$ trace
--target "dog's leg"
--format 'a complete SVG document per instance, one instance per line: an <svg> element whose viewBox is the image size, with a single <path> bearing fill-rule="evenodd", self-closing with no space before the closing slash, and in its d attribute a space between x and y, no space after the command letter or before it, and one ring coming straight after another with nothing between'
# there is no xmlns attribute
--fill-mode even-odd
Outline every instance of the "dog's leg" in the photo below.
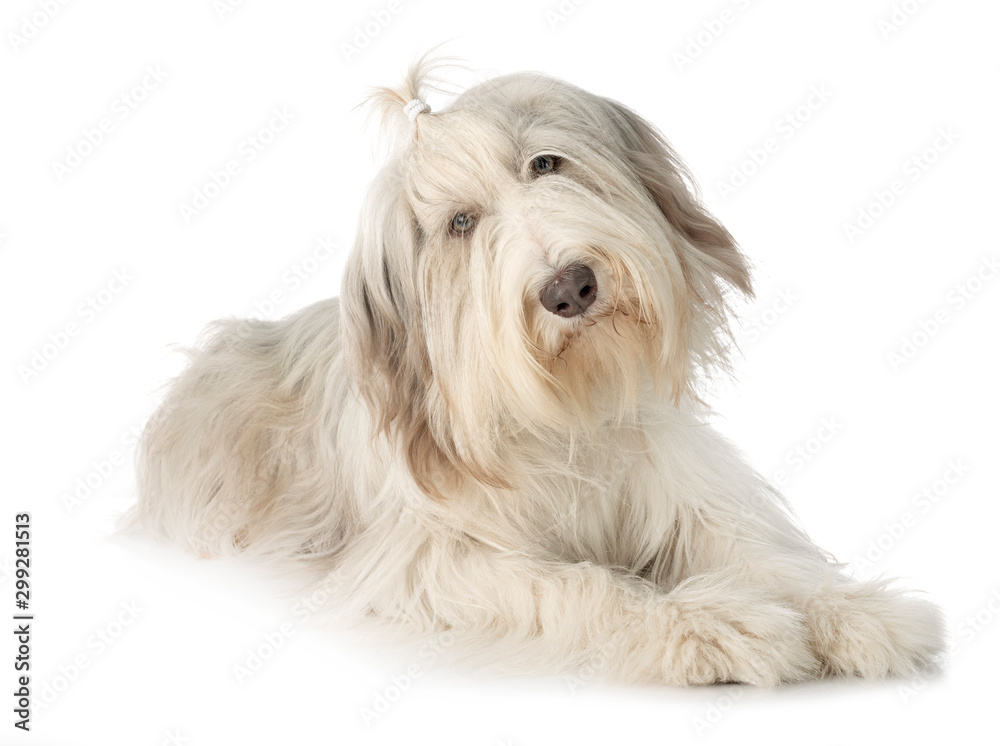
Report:
<svg viewBox="0 0 1000 746"><path fill-rule="evenodd" d="M902 590L888 587L888 581L872 581L860 582L841 576L805 593L802 604L810 630L812 643L827 675L855 675L872 678L891 675L910 676L934 663L943 650L944 626L940 610L931 603Z"/></svg>
<svg viewBox="0 0 1000 746"><path fill-rule="evenodd" d="M801 613L785 605L760 599L751 588L738 586L721 577L695 579L669 593L646 580L590 563L564 563L508 554L468 541L449 540L424 547L406 573L412 590L400 595L400 582L385 585L383 572L373 573L390 593L379 606L381 613L439 627L446 626L460 635L467 630L472 638L490 637L495 645L528 651L533 666L543 670L600 661L603 673L615 679L639 682L663 682L676 685L743 682L767 686L816 675L818 664L809 647L807 626Z"/></svg>
<svg viewBox="0 0 1000 746"><path fill-rule="evenodd" d="M943 649L943 622L938 608L910 592L890 587L888 581L858 581L848 576L836 565L802 567L797 557L782 557L779 553L768 560L756 560L750 583L802 610L809 630L810 644L821 662L823 673L829 675L854 675L870 678L890 676L911 676L931 664Z"/></svg>
<svg viewBox="0 0 1000 746"><path fill-rule="evenodd" d="M943 625L940 612L933 604L881 581L860 582L846 575L841 566L811 543L777 502L777 496L767 490L733 510L718 507L712 514L712 522L691 520L684 526L680 543L674 536L669 550L661 557L650 578L670 588L682 577L689 578L677 589L706 577L728 576L733 584L741 584L752 598L771 599L801 612L808 631L809 643L826 675L854 675L875 678L891 675L910 676L932 663L943 648Z"/></svg>
<svg viewBox="0 0 1000 746"><path fill-rule="evenodd" d="M938 607L906 591L890 587L888 581L858 581L846 575L837 565L804 563L801 556L788 556L777 550L769 556L758 547L734 551L734 561L728 570L714 570L731 573L736 583L743 577L746 588L756 588L758 597L774 598L802 612L809 634L809 643L821 663L825 675L854 675L870 678L890 676L911 676L931 664L943 649L943 623Z"/></svg>
<svg viewBox="0 0 1000 746"><path fill-rule="evenodd" d="M910 675L931 663L943 647L943 624L937 607L907 592L889 588L887 582L859 582L849 577L828 553L816 546L796 523L781 496L745 463L736 450L712 429L678 413L653 440L666 445L646 468L640 462L631 483L640 489L635 495L654 516L669 505L670 529L648 539L662 546L647 575L652 582L683 595L687 586L715 577L726 577L750 599L741 613L752 614L757 603L780 604L797 611L807 628L809 645L826 674L867 676ZM663 520L648 522L653 526L665 526Z"/></svg>

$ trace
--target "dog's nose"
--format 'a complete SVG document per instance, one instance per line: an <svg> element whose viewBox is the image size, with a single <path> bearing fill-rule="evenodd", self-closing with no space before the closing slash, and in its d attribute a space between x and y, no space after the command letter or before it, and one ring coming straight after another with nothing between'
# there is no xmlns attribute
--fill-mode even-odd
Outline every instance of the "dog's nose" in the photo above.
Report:
<svg viewBox="0 0 1000 746"><path fill-rule="evenodd" d="M597 282L593 272L586 264L575 264L557 273L547 286L540 292L540 302L546 310L561 317L568 318L581 314L591 306L597 297Z"/></svg>

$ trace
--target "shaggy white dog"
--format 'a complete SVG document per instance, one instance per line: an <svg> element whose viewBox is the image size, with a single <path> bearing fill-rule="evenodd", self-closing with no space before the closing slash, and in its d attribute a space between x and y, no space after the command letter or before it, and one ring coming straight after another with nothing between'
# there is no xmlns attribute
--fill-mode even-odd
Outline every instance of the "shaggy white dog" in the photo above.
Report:
<svg viewBox="0 0 1000 746"><path fill-rule="evenodd" d="M694 387L699 376L726 367L728 292L752 293L747 264L730 234L699 204L683 166L656 129L623 105L537 73L509 75L475 86L434 114L423 103L430 65L417 63L400 89L375 95L385 115L404 137L370 188L340 299L318 303L280 322L218 322L147 427L140 457L141 483L135 521L206 556L242 552L340 573L340 607L427 633L451 629L473 649L500 657L524 651L538 670L566 670L600 657L604 673L620 680L697 684L740 682L768 685L822 675L905 676L930 662L943 646L941 616L933 605L879 582L855 582L795 524L782 499L711 426Z"/></svg>

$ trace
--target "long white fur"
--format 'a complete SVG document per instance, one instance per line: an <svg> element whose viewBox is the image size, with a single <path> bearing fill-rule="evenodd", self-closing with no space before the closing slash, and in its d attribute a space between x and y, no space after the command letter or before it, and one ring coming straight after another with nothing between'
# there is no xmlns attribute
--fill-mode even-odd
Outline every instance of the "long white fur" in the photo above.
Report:
<svg viewBox="0 0 1000 746"><path fill-rule="evenodd" d="M541 74L503 76L471 88L444 110L405 120L404 105L426 94L433 65L421 60L399 90L382 90L374 99L402 140L369 191L340 298L318 303L278 322L230 321L216 324L147 426L139 459L140 491L133 522L206 556L244 553L342 579L337 604L343 611L424 633L454 630L472 650L497 657L526 652L537 671L563 671L600 656L603 673L618 680L697 684L732 681L769 685L821 675L909 675L931 662L942 649L941 615L932 604L880 582L855 582L795 524L783 500L707 422L696 391L699 377L726 367L728 292L752 292L746 262L728 232L700 205L682 165L655 129L621 105ZM543 310L538 294L556 270L582 261L595 271L599 298L583 317L563 319ZM556 173L534 175L529 164L542 153L561 157ZM452 216L464 210L477 221L468 236L448 232Z"/></svg>

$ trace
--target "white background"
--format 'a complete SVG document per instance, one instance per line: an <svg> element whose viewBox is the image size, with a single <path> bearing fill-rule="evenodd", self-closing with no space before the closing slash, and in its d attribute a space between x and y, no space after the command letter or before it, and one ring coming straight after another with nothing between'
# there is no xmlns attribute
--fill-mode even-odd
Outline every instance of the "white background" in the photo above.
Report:
<svg viewBox="0 0 1000 746"><path fill-rule="evenodd" d="M997 255L998 5L988 2L695 2L473 3L418 0L347 3L249 1L224 14L211 1L69 3L10 1L0 11L0 312L3 319L3 466L0 607L13 614L13 513L32 512L33 683L36 705L30 736L13 730L12 696L3 694L0 742L38 744L433 743L525 746L570 743L943 743L996 738L994 667L1000 645L1000 563L998 559L998 334L1000 282L983 262ZM822 682L773 690L634 688L553 678L502 680L459 672L408 651L368 649L347 636L301 623L254 676L239 683L233 669L294 618L281 592L244 566L199 561L177 552L110 537L117 516L133 501L133 434L159 401L158 387L182 365L171 344L189 345L213 318L249 314L277 289L276 317L337 292L362 192L373 172L376 134L355 109L370 85L393 84L412 57L442 41L481 78L527 68L543 71L626 103L662 128L703 185L705 199L757 264L758 301L746 306L735 380L714 389L720 424L765 475L776 477L814 539L865 575L900 575L944 606L953 646L944 674L925 682ZM232 158L242 170L202 213L186 223L179 210ZM295 119L250 161L242 143L269 123L277 106ZM14 687L12 635L0 646L3 693ZM339 247L324 262L307 262L321 237ZM853 242L844 229L863 213L877 217ZM73 149L87 154L61 178L55 168ZM719 189L735 171L753 172L731 194ZM111 129L89 150L86 136L106 117ZM396 701L366 723L381 694ZM135 104L123 118L122 94Z"/></svg>

